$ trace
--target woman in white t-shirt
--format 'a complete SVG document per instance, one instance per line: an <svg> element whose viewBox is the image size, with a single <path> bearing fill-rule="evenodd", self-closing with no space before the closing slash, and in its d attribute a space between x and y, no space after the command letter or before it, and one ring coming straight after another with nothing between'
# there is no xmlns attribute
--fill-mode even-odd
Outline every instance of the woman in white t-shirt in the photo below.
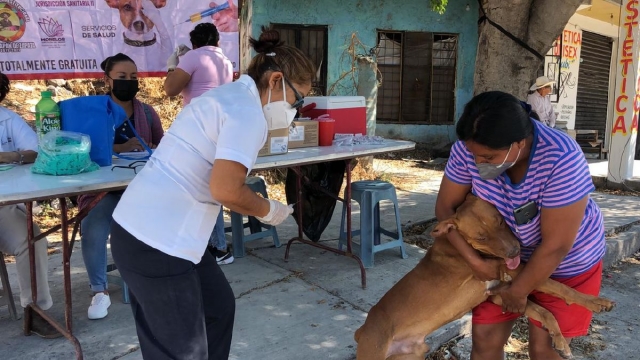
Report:
<svg viewBox="0 0 640 360"><path fill-rule="evenodd" d="M237 81L211 90L195 99L181 111L147 164L128 186L113 215L111 238L113 258L130 291L132 307L143 357L150 359L192 358L197 359L228 359L235 311L235 299L231 288L212 255L205 250L221 205L239 213L254 216L265 224L278 225L292 213L292 207L257 195L245 185L245 178L254 165L259 151L265 142L268 129L288 127L309 89L315 72L313 63L299 50L281 43L277 31L265 29L258 40L250 39L257 54L250 63L247 73Z"/></svg>
<svg viewBox="0 0 640 360"><path fill-rule="evenodd" d="M193 51L184 45L180 45L167 61L168 73L164 83L165 92L170 96L175 96L182 92L183 98L183 105L188 105L192 99L197 97L209 90L233 81L233 66L231 62L223 53L219 45L220 35L215 25L208 23L200 23L189 33ZM221 210L218 215L214 229L210 237L208 249L215 257L219 265L231 264L234 260L232 253L228 250L225 237L223 212ZM178 57L181 52L182 56Z"/></svg>

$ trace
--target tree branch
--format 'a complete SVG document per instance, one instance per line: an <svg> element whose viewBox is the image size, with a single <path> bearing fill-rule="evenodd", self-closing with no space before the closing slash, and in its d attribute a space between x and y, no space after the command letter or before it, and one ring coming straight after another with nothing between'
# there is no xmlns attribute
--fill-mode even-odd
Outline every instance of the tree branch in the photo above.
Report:
<svg viewBox="0 0 640 360"><path fill-rule="evenodd" d="M554 41L562 32L569 20L576 11L583 0L534 0L531 7L528 25L528 31L525 40L531 47L542 54L546 54L552 46Z"/></svg>

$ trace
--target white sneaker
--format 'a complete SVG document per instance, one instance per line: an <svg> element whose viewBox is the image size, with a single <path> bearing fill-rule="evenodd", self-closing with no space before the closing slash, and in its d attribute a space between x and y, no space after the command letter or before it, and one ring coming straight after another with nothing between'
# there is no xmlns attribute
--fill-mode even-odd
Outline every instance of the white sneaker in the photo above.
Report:
<svg viewBox="0 0 640 360"><path fill-rule="evenodd" d="M90 307L88 309L88 318L92 320L99 319L106 317L108 313L108 309L111 304L110 298L108 294L98 293L93 296Z"/></svg>

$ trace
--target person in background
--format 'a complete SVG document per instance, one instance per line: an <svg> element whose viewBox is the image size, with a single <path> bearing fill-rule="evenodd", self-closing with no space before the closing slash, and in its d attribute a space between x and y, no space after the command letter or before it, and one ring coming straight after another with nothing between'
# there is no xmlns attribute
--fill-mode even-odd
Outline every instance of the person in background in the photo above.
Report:
<svg viewBox="0 0 640 360"><path fill-rule="evenodd" d="M183 95L183 105L188 105L192 99L201 95L209 90L233 81L233 68L231 63L219 47L219 32L212 23L200 23L189 33L193 51L184 45L180 45L167 61L168 73L164 83L165 92L169 96Z"/></svg>
<svg viewBox="0 0 640 360"><path fill-rule="evenodd" d="M544 76L541 76L536 79L535 83L531 86L527 101L538 116L540 121L549 127L554 128L556 121L556 115L550 100L549 95L552 91L552 87L555 82Z"/></svg>
<svg viewBox="0 0 640 360"><path fill-rule="evenodd" d="M123 191L112 191L107 194L87 215L81 222L81 239L83 259L86 267L91 289L94 293L92 300L87 313L89 319L101 319L107 316L109 307L111 303L108 291L106 270L107 264L107 243L109 236L113 212L121 196ZM123 107L133 127L144 142L151 148L155 148L162 138L164 133L159 117L153 107L138 101L135 97L139 89L136 65L131 58L124 54L119 53L106 59L100 64L105 76L105 82L110 90L108 96L119 105ZM116 129L113 150L116 153L143 151L143 147L128 124L124 122L120 127ZM95 198L95 194L78 196L78 207L81 211Z"/></svg>
<svg viewBox="0 0 640 360"><path fill-rule="evenodd" d="M282 44L277 31L264 29L258 40L249 39L257 54L248 66L247 73L236 81L211 90L195 99L180 112L149 161L128 186L113 214L112 231L112 254L119 271L129 287L132 307L142 354L145 359L229 359L235 312L235 297L229 284L213 256L205 249L222 205L238 213L257 217L262 223L275 226L286 220L293 211L292 206L258 196L245 183L246 177L255 164L258 153L266 141L268 130L286 127L293 121L297 108L304 103L303 94L309 93L315 70L313 63L297 48Z"/></svg>
<svg viewBox="0 0 640 360"><path fill-rule="evenodd" d="M28 248L27 219L26 209L23 204L0 206L0 252L15 256L21 305L24 309L32 300L29 254ZM0 105L0 166L0 170L5 170L10 167L5 165L12 164L19 165L33 163L37 157L38 145L38 139L36 134L18 114ZM35 272L37 291L37 305L43 310L50 309L53 303L48 284L48 240L44 238L34 244ZM31 332L45 338L55 338L63 336L35 311L32 314L32 323ZM10 90L10 81L5 74L0 73L0 102L4 100ZM33 229L36 236L40 234L40 230L34 222Z"/></svg>
<svg viewBox="0 0 640 360"><path fill-rule="evenodd" d="M219 46L231 61L234 69L234 80L240 76L239 67L239 53L238 49L240 36L239 29L239 13L238 4L239 0L216 0L213 2L208 3L210 7L215 7L226 2L229 4L229 8L211 15L211 20L220 33L220 44Z"/></svg>
<svg viewBox="0 0 640 360"><path fill-rule="evenodd" d="M504 345L510 336L515 320L521 316L529 299L550 311L558 322L562 335L568 339L588 334L592 312L578 305L569 305L559 298L532 291L549 277L582 293L597 296L600 290L602 275L602 259L605 253L605 236L602 212L589 194L595 190L586 160L579 145L565 133L553 130L532 118L526 107L512 95L497 91L478 94L467 104L456 126L458 141L454 143L436 201L436 218L451 224L447 238L463 257L478 279L484 281L499 279L494 259L484 259L466 242L450 220L469 192L494 205L504 218L503 226L508 227L517 237L521 246L520 255L510 260L519 262L521 258L526 265L510 285L502 289L489 291L489 295L501 295L503 305L499 306L487 301L473 309L472 328L472 360L504 359ZM560 355L554 350L549 334L537 321L529 319L529 354L531 359L560 360ZM515 217L515 209L526 208L527 218Z"/></svg>
<svg viewBox="0 0 640 360"><path fill-rule="evenodd" d="M192 99L201 95L211 89L233 81L233 67L230 61L218 46L219 40L219 32L212 23L200 23L189 34L193 50L189 50L185 45L181 45L167 61L167 65L169 70L164 85L167 95L172 96L182 93L183 97L183 105L188 105ZM234 262L234 258L227 246L224 230L224 221L222 208L218 216L214 229L209 239L208 249L216 258L219 265L230 264ZM179 53L183 55L179 59Z"/></svg>

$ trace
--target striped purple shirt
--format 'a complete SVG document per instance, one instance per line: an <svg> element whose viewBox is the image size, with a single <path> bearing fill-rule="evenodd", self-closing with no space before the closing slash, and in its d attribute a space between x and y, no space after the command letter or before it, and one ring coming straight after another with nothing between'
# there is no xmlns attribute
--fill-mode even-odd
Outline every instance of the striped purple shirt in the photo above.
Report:
<svg viewBox="0 0 640 360"><path fill-rule="evenodd" d="M535 202L539 208L556 208L570 205L592 192L594 188L586 160L580 148L575 141L562 132L549 128L537 121L532 120L534 127L533 147L530 156L530 164L525 177L519 184L513 184L507 175L503 174L494 180L483 180L479 176L473 155L466 148L463 142L458 141L453 145L450 157L445 170L445 175L453 182L465 185L472 185L473 194L493 204L503 216L506 222L521 242L521 259L526 262L541 241L540 213L528 224L516 225L513 210L531 201ZM556 277L572 277L583 273L599 262L603 258L605 251L604 223L600 209L590 197L573 247L552 275Z"/></svg>

